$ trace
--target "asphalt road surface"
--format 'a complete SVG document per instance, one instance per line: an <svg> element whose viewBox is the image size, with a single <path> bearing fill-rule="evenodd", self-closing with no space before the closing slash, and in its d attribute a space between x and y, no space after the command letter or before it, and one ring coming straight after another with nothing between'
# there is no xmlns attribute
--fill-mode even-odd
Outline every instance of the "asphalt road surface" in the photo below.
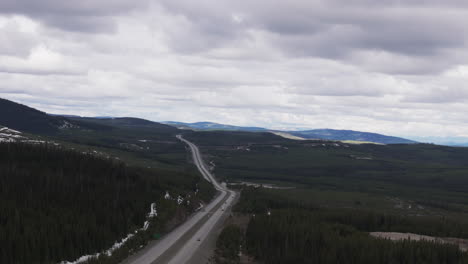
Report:
<svg viewBox="0 0 468 264"><path fill-rule="evenodd" d="M123 263L130 264L139 264L164 263L177 264L190 263L191 258L196 254L205 240L216 231L214 227L218 225L226 216L235 199L236 193L219 184L204 164L198 147L192 143L184 139L181 135L177 135L177 138L187 144L190 148L194 162L200 172L205 179L212 183L215 188L219 191L218 195L212 202L196 213L191 216L186 222L181 225L155 243L151 244L137 254L128 259Z"/></svg>

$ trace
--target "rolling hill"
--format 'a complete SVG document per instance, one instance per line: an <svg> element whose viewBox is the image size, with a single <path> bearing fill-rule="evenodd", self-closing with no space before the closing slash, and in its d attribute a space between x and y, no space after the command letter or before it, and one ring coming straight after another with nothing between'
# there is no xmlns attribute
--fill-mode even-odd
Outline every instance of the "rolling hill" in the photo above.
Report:
<svg viewBox="0 0 468 264"><path fill-rule="evenodd" d="M218 130L223 131L235 131L258 132L270 132L292 139L319 139L324 140L347 141L353 141L386 144L412 144L418 142L402 138L373 133L357 131L347 130L319 129L299 131L281 130L274 130L258 127L247 127L237 126L207 122L186 123L180 122L168 121L163 123L174 126L181 129L188 129L206 131Z"/></svg>
<svg viewBox="0 0 468 264"><path fill-rule="evenodd" d="M71 120L99 124L99 125L117 127L121 128L134 129L156 129L158 133L175 133L179 130L172 126L160 123L138 118L128 117L121 117L117 118L111 117L94 117L90 118L86 117L72 117Z"/></svg>
<svg viewBox="0 0 468 264"><path fill-rule="evenodd" d="M98 130L109 129L109 127L70 119L63 116L54 116L38 110L15 102L0 98L0 125L12 129L34 134L47 135L54 135L59 133L60 131L65 130L75 129Z"/></svg>
<svg viewBox="0 0 468 264"><path fill-rule="evenodd" d="M75 124L68 122L67 118L51 116L43 112L18 103L3 99L0 99L0 121L0 125L8 127L12 129L27 132L41 134L52 134L58 132L60 128L69 125L73 126Z"/></svg>
<svg viewBox="0 0 468 264"><path fill-rule="evenodd" d="M347 130L321 129L314 129L316 130L296 131L288 131L289 134L307 139L324 139L331 140L348 141L350 140L355 141L359 141L372 142L384 144L413 144L418 142L402 138L373 133L357 131Z"/></svg>
<svg viewBox="0 0 468 264"><path fill-rule="evenodd" d="M245 127L230 125L216 123L210 122L201 122L189 123L170 121L164 121L166 122L161 122L168 125L174 126L181 129L204 130L216 130L233 131L237 131L260 132L265 132L270 130L264 128L258 127Z"/></svg>
<svg viewBox="0 0 468 264"><path fill-rule="evenodd" d="M300 139L321 139L326 140L349 141L369 142L385 144L410 144L418 142L407 139L366 132L347 130L319 129L299 131L291 131L271 130L260 127L246 127L206 122L187 123L170 121L159 123L137 118L124 117L120 118L105 117L99 118L93 118L73 116L69 116L51 115L33 108L4 99L0 99L0 125L16 130L29 133L45 135L55 135L65 131L75 130L92 131L111 130L117 128L129 129L152 130L164 134L170 134L177 133L178 129L190 129L200 131L235 131L258 132L270 132L282 135L287 135L291 138Z"/></svg>

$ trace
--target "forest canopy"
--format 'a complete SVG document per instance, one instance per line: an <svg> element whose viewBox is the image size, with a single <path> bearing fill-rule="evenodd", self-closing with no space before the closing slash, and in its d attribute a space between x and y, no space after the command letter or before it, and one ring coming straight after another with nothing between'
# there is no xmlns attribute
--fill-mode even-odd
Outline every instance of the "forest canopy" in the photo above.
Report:
<svg viewBox="0 0 468 264"><path fill-rule="evenodd" d="M63 260L73 260L83 255L99 252L110 247L113 243L142 226L150 209L150 204L156 202L159 210L170 211L170 207L176 207L177 203L159 202L167 190L184 196L202 185L199 176L195 174L155 169L132 168L115 159L107 159L87 153L82 153L48 144L35 145L15 143L0 143L0 239L0 263L56 263ZM209 199L209 192L202 192L208 195L203 199Z"/></svg>

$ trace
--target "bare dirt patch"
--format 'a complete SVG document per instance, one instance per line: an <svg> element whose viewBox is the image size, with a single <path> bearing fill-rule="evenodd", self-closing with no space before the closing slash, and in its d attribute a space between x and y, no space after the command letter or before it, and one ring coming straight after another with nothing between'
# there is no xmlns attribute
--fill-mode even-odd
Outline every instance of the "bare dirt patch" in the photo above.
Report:
<svg viewBox="0 0 468 264"><path fill-rule="evenodd" d="M379 238L388 239L394 241L407 240L405 239L416 241L421 241L423 240L437 243L446 244L451 244L456 245L463 251L468 251L468 239L452 238L435 237L429 236L410 233L387 232L371 232L370 235L374 237Z"/></svg>

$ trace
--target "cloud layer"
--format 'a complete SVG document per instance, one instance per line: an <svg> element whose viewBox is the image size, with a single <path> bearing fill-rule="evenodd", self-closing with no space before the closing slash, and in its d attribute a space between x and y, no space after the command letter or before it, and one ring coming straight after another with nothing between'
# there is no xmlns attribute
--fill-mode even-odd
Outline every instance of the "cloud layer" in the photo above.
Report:
<svg viewBox="0 0 468 264"><path fill-rule="evenodd" d="M373 1L367 0L300 0L282 1L172 0L150 1L145 0L61 1L5 0L0 3L0 96L26 103L52 113L99 115L137 116L153 120L210 121L277 128L341 128L371 131L402 136L458 136L467 134L468 89L466 85L468 78L468 5L466 1L450 0Z"/></svg>

